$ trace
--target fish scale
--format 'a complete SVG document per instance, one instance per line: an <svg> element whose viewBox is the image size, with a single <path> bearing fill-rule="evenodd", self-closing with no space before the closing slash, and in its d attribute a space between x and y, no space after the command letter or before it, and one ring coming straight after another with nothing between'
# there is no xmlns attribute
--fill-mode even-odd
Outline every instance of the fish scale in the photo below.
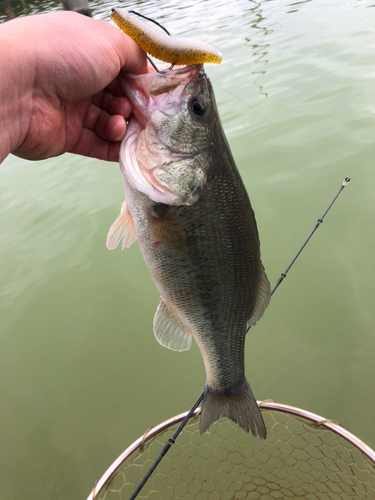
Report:
<svg viewBox="0 0 375 500"><path fill-rule="evenodd" d="M120 157L128 213L127 222L131 221L144 258L162 298L154 318L154 333L160 344L171 349L181 351L189 348L193 337L202 353L206 371L206 380L200 427L203 433L222 415L235 421L246 431L265 439L266 431L262 417L245 375L244 354L247 322L254 325L263 313L270 299L270 288L260 257L260 245L254 213L222 128L211 84L202 67L197 65L156 75L129 76L123 83L124 89L132 102L135 112L121 146ZM137 174L152 159L156 186L162 190L155 195L151 177L142 185L142 175ZM154 142L137 149L134 144L139 136L140 122ZM173 171L173 182L169 183L158 174L158 168ZM155 151L162 152L160 165L155 164ZM159 78L161 88L167 89L165 95L156 91ZM181 158L181 151L173 155L180 143L185 155Z"/></svg>

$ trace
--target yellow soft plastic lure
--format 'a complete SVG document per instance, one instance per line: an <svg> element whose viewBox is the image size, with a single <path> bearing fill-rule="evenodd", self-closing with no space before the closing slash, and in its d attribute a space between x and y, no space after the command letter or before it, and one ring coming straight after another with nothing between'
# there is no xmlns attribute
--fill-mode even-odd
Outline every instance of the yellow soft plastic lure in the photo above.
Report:
<svg viewBox="0 0 375 500"><path fill-rule="evenodd" d="M124 9L112 9L111 18L121 30L135 40L146 53L162 61L173 64L180 65L184 65L210 63L220 64L222 60L222 54L216 49L207 43L187 38L170 36L164 32L153 27L146 23L138 16L129 12Z"/></svg>

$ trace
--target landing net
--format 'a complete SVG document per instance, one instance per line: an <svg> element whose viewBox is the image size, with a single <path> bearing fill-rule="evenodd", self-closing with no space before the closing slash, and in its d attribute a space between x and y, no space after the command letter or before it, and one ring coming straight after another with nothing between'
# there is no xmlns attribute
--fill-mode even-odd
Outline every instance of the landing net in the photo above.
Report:
<svg viewBox="0 0 375 500"><path fill-rule="evenodd" d="M187 500L280 499L337 500L358 499L375 500L375 452L360 440L336 423L295 407L265 401L259 403L267 429L267 439L262 441L245 432L227 419L221 419L211 427L211 433L199 434L199 419L200 409L196 410L177 440L169 450L137 497L138 499L159 500L183 499ZM183 413L153 428L127 448L109 468L95 486L87 500L128 500L187 413Z"/></svg>

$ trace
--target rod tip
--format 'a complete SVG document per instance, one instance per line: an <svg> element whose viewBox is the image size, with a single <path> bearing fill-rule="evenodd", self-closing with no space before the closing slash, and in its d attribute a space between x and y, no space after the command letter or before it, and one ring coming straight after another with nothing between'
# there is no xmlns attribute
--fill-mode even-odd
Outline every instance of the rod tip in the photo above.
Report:
<svg viewBox="0 0 375 500"><path fill-rule="evenodd" d="M345 177L344 182L343 180L343 185L345 186L350 182L350 178L349 177Z"/></svg>

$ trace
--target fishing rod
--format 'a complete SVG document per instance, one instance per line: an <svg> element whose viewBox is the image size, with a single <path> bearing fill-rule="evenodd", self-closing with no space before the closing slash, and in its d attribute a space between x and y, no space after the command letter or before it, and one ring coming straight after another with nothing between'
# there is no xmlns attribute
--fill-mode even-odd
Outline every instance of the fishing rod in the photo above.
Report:
<svg viewBox="0 0 375 500"><path fill-rule="evenodd" d="M284 273L283 272L271 292L271 297L276 290L284 279L291 268L307 244L315 232L322 223L324 218L327 214L346 185L350 182L350 178L346 177L345 178L338 192L324 213L322 217L318 219L316 224L310 234L293 259L287 268Z"/></svg>
<svg viewBox="0 0 375 500"><path fill-rule="evenodd" d="M204 392L201 394L174 434L168 441L159 455L134 492L128 500L134 500L138 495L160 462L171 447L175 442L177 438L193 414L196 409L202 401L204 396ZM312 231L286 269L280 276L271 292L271 296L272 296L286 276L289 271L315 232L322 223L325 217L343 190L351 180L346 176L339 190L320 219L318 219ZM250 326L246 329L246 334L249 330Z"/></svg>

